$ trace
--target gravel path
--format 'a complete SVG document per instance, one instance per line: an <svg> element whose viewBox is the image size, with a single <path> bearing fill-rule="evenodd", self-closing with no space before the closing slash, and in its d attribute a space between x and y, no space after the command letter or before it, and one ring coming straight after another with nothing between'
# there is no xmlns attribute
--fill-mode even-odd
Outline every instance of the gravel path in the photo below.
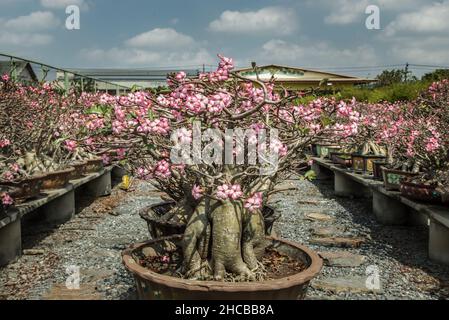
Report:
<svg viewBox="0 0 449 320"><path fill-rule="evenodd" d="M293 180L286 182L286 186L295 185L299 190L283 192L273 199L273 206L284 215L274 228L280 237L303 243L318 252L342 252L355 254L356 262L354 267L325 266L322 273L309 290L309 299L443 299L448 297L449 269L429 262L427 258L427 233L424 227L385 227L378 225L370 212L370 203L362 200L340 199L333 196L332 187L323 181L312 183L305 181ZM161 201L159 193L147 184L138 183L134 192L125 192L114 188L112 196L91 201L85 199L85 205L71 222L52 230L33 224L25 230L25 254L18 262L0 270L0 299L98 299L123 300L136 298L133 279L123 267L120 255L122 250L130 244L148 239L148 229L137 213L142 208ZM312 243L316 232L315 228L325 228L326 236L351 238L361 238L365 241L360 247L348 248L323 247ZM81 278L81 290L66 290L67 266L79 267ZM379 271L381 289L372 289L366 287L367 269L372 271L374 265Z"/></svg>
<svg viewBox="0 0 449 320"><path fill-rule="evenodd" d="M325 266L317 281L313 282L308 295L312 299L447 299L449 295L449 268L430 262L427 256L428 231L426 227L385 227L377 223L371 212L371 201L338 198L333 195L333 184L329 181L319 181L312 183L305 181L293 180L289 182L301 191L290 191L276 196L273 200L273 206L284 215L275 227L279 237L293 240L308 246L318 252L343 252L364 256L366 262L357 267L347 267ZM313 244L313 239L320 237L313 234L313 228L330 228L331 236L358 237L362 238L366 241L358 248L345 248L325 247ZM305 217L310 212L324 214L334 219L330 221L310 221ZM375 284L376 268L381 290L374 289L365 283Z"/></svg>

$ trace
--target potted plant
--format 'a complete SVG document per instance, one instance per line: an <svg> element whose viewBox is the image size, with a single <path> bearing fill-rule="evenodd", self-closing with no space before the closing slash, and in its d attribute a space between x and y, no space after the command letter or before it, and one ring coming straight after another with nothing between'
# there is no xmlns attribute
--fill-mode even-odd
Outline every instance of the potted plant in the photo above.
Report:
<svg viewBox="0 0 449 320"><path fill-rule="evenodd" d="M165 220L188 221L183 235L156 239L146 243L134 245L123 253L123 262L136 279L140 298L184 299L203 298L209 299L232 298L270 298L279 297L291 299L303 298L309 282L321 269L321 260L309 249L287 241L266 237L262 209L269 201L271 195L281 190L274 188L287 177L295 167L307 158L306 152L313 142L335 137L353 124L334 99L318 99L306 105L295 105L296 95L278 90L273 83L247 79L232 72L232 60L220 56L221 62L217 71L200 75L199 79L189 80L183 72L169 77L170 91L156 96L145 92L137 92L114 100L104 113L103 120L112 131L102 135L104 145L108 139L115 148L119 142L129 147L126 158L136 176L149 181L161 191L166 192L175 202L171 208L167 205L162 213ZM275 275L266 269L267 262L281 263L286 271ZM281 262L272 261L275 256L282 257ZM270 141L258 140L265 135Z"/></svg>
<svg viewBox="0 0 449 320"><path fill-rule="evenodd" d="M418 98L411 109L413 111L407 114L410 124L409 135L405 142L407 146L409 155L413 157L420 166L421 170L418 175L407 179L401 182L401 191L403 195L416 200L423 201L439 202L446 201L447 197L448 184L449 154L449 136L447 132L447 128L449 124L448 108L449 96L449 80L444 80L440 82L433 83L431 87Z"/></svg>

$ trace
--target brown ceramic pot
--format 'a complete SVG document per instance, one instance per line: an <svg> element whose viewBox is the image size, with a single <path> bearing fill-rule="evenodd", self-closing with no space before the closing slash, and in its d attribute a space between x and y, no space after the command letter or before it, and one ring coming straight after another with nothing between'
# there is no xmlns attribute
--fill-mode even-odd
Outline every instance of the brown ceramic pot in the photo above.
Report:
<svg viewBox="0 0 449 320"><path fill-rule="evenodd" d="M63 170L47 173L42 185L42 189L47 190L63 189L69 182L71 175L75 172L75 168L71 167L64 170Z"/></svg>
<svg viewBox="0 0 449 320"><path fill-rule="evenodd" d="M8 182L0 182L1 185L9 186L14 188L14 191L9 195L17 201L21 201L29 199L34 198L40 195L44 179L46 178L46 175L37 175L32 177L18 181Z"/></svg>
<svg viewBox="0 0 449 320"><path fill-rule="evenodd" d="M151 248L154 255L160 256L165 255L167 246L179 245L182 236L171 237L153 240L148 242L134 245L122 253L123 262L128 271L135 277L139 299L144 300L301 300L305 298L310 281L320 274L323 263L321 258L311 250L298 244L274 238L267 238L277 250L306 264L307 269L297 274L280 279L260 282L247 282L233 283L210 281L195 281L182 279L159 274L139 265L137 256L144 248Z"/></svg>

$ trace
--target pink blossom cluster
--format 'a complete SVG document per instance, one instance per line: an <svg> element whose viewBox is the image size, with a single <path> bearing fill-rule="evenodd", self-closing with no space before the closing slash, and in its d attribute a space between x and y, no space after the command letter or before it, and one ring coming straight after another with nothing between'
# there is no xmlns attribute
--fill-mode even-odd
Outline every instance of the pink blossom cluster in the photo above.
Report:
<svg viewBox="0 0 449 320"><path fill-rule="evenodd" d="M219 67L218 67L217 71L213 72L200 74L200 79L203 80L207 79L212 82L216 82L225 81L229 79L230 72L234 69L234 64L233 59L225 57L221 55L217 55L220 59Z"/></svg>
<svg viewBox="0 0 449 320"><path fill-rule="evenodd" d="M263 193L261 192L258 193L256 193L251 197L246 200L244 207L251 212L255 212L263 207Z"/></svg>
<svg viewBox="0 0 449 320"><path fill-rule="evenodd" d="M230 95L226 93L222 92L219 92L209 98L208 111L211 113L220 113L232 103L232 99Z"/></svg>
<svg viewBox="0 0 449 320"><path fill-rule="evenodd" d="M240 199L243 195L243 193L240 185L236 185L224 184L223 185L218 187L217 190L216 194L217 198L222 200L226 200L230 199L231 200L236 200Z"/></svg>
<svg viewBox="0 0 449 320"><path fill-rule="evenodd" d="M272 153L277 154L281 157L285 157L288 153L288 146L284 144L279 140L277 139L275 139L271 142L270 147Z"/></svg>
<svg viewBox="0 0 449 320"><path fill-rule="evenodd" d="M156 165L154 169L154 175L159 178L163 178L166 179L171 177L170 165L168 161L164 160L160 160Z"/></svg>
<svg viewBox="0 0 449 320"><path fill-rule="evenodd" d="M201 187L202 186L194 185L192 189L192 195L195 200L199 200L200 199L204 196L203 193L204 192Z"/></svg>
<svg viewBox="0 0 449 320"><path fill-rule="evenodd" d="M7 82L11 79L10 78L8 74L3 74L1 78L3 80L1 81Z"/></svg>
<svg viewBox="0 0 449 320"><path fill-rule="evenodd" d="M4 148L9 146L11 145L11 141L8 139L4 139L0 140L0 148Z"/></svg>
<svg viewBox="0 0 449 320"><path fill-rule="evenodd" d="M7 193L2 193L1 195L1 199L3 206L7 207L13 205L14 203L14 201L11 196Z"/></svg>
<svg viewBox="0 0 449 320"><path fill-rule="evenodd" d="M78 145L76 141L70 140L66 140L65 142L65 146L68 151L71 152L75 152L78 147Z"/></svg>

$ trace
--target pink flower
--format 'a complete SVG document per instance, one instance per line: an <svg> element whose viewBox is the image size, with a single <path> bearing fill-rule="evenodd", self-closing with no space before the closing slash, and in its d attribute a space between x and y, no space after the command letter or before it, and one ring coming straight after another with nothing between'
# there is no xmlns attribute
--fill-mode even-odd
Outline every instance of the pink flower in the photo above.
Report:
<svg viewBox="0 0 449 320"><path fill-rule="evenodd" d="M14 176L12 172L10 171L6 171L5 173L4 171L3 178L4 180L8 181L12 181L14 180Z"/></svg>
<svg viewBox="0 0 449 320"><path fill-rule="evenodd" d="M426 150L428 152L434 152L440 148L439 140L434 137L427 139Z"/></svg>
<svg viewBox="0 0 449 320"><path fill-rule="evenodd" d="M117 149L116 152L119 159L124 159L126 155L126 150L122 148L121 149Z"/></svg>
<svg viewBox="0 0 449 320"><path fill-rule="evenodd" d="M186 78L187 76L185 72L182 71L180 72L176 75L176 80L180 82L183 82Z"/></svg>
<svg viewBox="0 0 449 320"><path fill-rule="evenodd" d="M162 257L161 258L161 262L166 264L170 263L171 260L169 256L164 256Z"/></svg>
<svg viewBox="0 0 449 320"><path fill-rule="evenodd" d="M14 204L14 200L10 197L10 195L6 193L3 193L1 197L2 203L5 206L10 206Z"/></svg>
<svg viewBox="0 0 449 320"><path fill-rule="evenodd" d="M194 185L193 189L192 190L192 195L195 200L198 200L202 198L203 196L203 191L200 186Z"/></svg>
<svg viewBox="0 0 449 320"><path fill-rule="evenodd" d="M71 140L67 140L66 142L65 140L65 145L66 149L70 151L71 152L75 152L77 148L77 146L78 146L76 141Z"/></svg>
<svg viewBox="0 0 449 320"><path fill-rule="evenodd" d="M10 166L11 171L13 171L15 173L19 172L20 168L20 166L16 163L12 164Z"/></svg>
<svg viewBox="0 0 449 320"><path fill-rule="evenodd" d="M233 200L237 200L241 198L243 195L243 193L240 185L235 185L225 184L223 185L218 187L216 194L217 198L224 200L228 200L229 199Z"/></svg>
<svg viewBox="0 0 449 320"><path fill-rule="evenodd" d="M155 176L161 178L170 178L171 176L170 165L166 160L162 160L156 164L154 171Z"/></svg>
<svg viewBox="0 0 449 320"><path fill-rule="evenodd" d="M251 212L255 212L260 209L262 208L263 202L263 195L260 191L259 193L256 193L251 197L247 199L244 207L250 211Z"/></svg>
<svg viewBox="0 0 449 320"><path fill-rule="evenodd" d="M0 140L0 148L4 148L10 145L11 145L11 144L10 140L6 139L2 140Z"/></svg>
<svg viewBox="0 0 449 320"><path fill-rule="evenodd" d="M8 82L10 79L10 78L8 74L4 74L4 76L3 74L1 78L4 82Z"/></svg>
<svg viewBox="0 0 449 320"><path fill-rule="evenodd" d="M111 163L111 159L110 158L107 154L103 154L102 158L104 166L105 165L109 165Z"/></svg>

